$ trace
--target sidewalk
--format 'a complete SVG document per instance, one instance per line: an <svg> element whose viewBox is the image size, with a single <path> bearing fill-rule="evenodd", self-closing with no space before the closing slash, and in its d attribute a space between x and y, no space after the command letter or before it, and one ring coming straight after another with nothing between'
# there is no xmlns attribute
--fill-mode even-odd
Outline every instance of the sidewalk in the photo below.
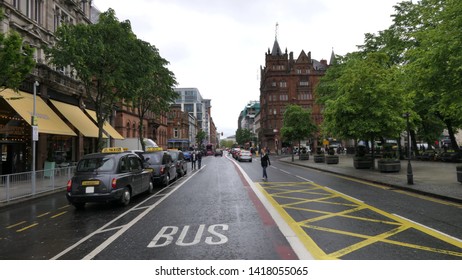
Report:
<svg viewBox="0 0 462 280"><path fill-rule="evenodd" d="M361 169L355 169L353 165L353 155L339 155L339 164L315 163L311 154L309 160L299 160L297 155L294 156L294 162L289 154L287 157L281 157L279 160L283 162L303 166L310 168L364 180L414 192L444 199L462 203L462 183L457 182L456 163L437 162L413 160L411 162L414 185L407 184L407 170L408 160L401 160L401 168L400 172L390 173L382 173L377 170ZM377 159L375 164L377 167Z"/></svg>

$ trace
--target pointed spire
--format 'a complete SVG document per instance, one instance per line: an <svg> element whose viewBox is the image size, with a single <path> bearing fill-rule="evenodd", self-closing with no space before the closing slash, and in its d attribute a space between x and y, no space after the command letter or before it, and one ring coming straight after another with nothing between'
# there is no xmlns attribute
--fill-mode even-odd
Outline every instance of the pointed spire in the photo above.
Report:
<svg viewBox="0 0 462 280"><path fill-rule="evenodd" d="M329 65L333 65L334 64L336 60L333 48L332 46L332 51L329 63Z"/></svg>
<svg viewBox="0 0 462 280"><path fill-rule="evenodd" d="M276 23L275 35L275 39L272 50L271 55L282 55L282 52L277 40L278 31L278 27L279 25L280 24Z"/></svg>

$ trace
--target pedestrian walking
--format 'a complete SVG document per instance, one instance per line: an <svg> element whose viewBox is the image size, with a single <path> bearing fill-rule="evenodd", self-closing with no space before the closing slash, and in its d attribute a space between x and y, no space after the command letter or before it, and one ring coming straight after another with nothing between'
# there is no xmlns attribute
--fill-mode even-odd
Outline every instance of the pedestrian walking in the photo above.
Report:
<svg viewBox="0 0 462 280"><path fill-rule="evenodd" d="M267 171L266 173L266 168L271 165L271 163L267 152L264 148L262 151L261 160L261 164L263 171L263 180L266 181L268 180Z"/></svg>
<svg viewBox="0 0 462 280"><path fill-rule="evenodd" d="M197 157L196 155L196 151L193 151L191 154L191 158L192 170L195 170L196 168L196 161Z"/></svg>
<svg viewBox="0 0 462 280"><path fill-rule="evenodd" d="M198 151L197 155L198 169L201 169L202 153L201 151Z"/></svg>

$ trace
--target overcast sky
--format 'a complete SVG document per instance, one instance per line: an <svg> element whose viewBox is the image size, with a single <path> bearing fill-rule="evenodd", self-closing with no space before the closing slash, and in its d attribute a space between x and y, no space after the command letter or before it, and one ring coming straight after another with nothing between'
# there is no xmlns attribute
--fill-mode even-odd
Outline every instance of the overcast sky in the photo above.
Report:
<svg viewBox="0 0 462 280"><path fill-rule="evenodd" d="M296 59L301 51L310 52L312 58L318 60L325 59L329 61L332 50L337 54L343 55L357 50L356 46L364 43L364 33L376 33L389 27L392 23L393 5L402 1L390 0L206 0L133 0L129 1L95 0L94 5L103 12L110 8L114 9L119 21L129 20L137 37L154 45L159 49L161 56L170 62L169 68L175 75L179 87L193 87L199 90L203 98L211 99L213 119L219 133L223 132L225 137L236 134L238 115L250 100L259 100L259 78L260 67L265 65L265 52L273 46L276 34L276 23L278 23L277 38L282 50L294 53Z"/></svg>

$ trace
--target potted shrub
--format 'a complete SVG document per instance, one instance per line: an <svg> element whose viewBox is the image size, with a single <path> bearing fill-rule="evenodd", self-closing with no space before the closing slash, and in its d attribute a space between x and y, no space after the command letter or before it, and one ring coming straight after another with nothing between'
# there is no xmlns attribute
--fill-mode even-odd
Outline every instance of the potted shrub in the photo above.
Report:
<svg viewBox="0 0 462 280"><path fill-rule="evenodd" d="M317 147L316 150L316 152L314 156L313 155L314 159L314 162L319 163L323 163L325 160L325 158L323 150L322 151L321 147Z"/></svg>
<svg viewBox="0 0 462 280"><path fill-rule="evenodd" d="M371 156L367 152L367 147L364 145L358 145L356 149L356 151L355 155L353 159L354 167L357 169L368 169L372 168L373 160Z"/></svg>
<svg viewBox="0 0 462 280"><path fill-rule="evenodd" d="M335 154L335 148L331 146L328 149L328 153L325 157L325 160L327 164L338 164L339 162L339 156Z"/></svg>
<svg viewBox="0 0 462 280"><path fill-rule="evenodd" d="M309 160L309 153L307 151L306 147L302 147L302 148L299 155L301 161L302 160Z"/></svg>
<svg viewBox="0 0 462 280"><path fill-rule="evenodd" d="M399 172L401 167L401 163L399 159L393 149L391 145L384 145L383 157L382 158L378 160L378 168L380 172Z"/></svg>

